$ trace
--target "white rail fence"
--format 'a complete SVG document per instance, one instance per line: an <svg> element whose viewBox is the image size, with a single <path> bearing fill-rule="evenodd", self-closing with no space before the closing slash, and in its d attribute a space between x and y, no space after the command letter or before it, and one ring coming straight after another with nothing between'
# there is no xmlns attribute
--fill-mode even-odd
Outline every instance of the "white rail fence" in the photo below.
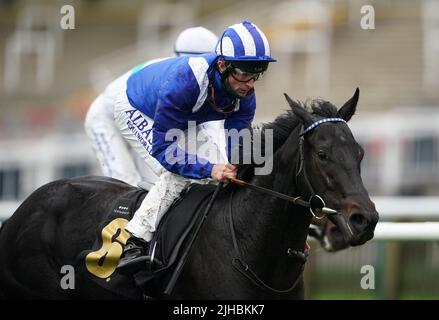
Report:
<svg viewBox="0 0 439 320"><path fill-rule="evenodd" d="M439 240L439 222L415 222L411 223L399 222L381 222L376 225L374 240L399 240L397 241L405 240L423 240L427 241L432 240Z"/></svg>
<svg viewBox="0 0 439 320"><path fill-rule="evenodd" d="M377 226L375 232L374 240L439 240L439 197L376 197L372 199L375 203L380 216L380 221ZM21 202L11 201L2 201L0 204L0 223L10 217L13 212L18 208ZM387 222L393 219L401 219L408 220L412 219L419 220L421 219L425 222ZM425 220L438 220L436 222Z"/></svg>

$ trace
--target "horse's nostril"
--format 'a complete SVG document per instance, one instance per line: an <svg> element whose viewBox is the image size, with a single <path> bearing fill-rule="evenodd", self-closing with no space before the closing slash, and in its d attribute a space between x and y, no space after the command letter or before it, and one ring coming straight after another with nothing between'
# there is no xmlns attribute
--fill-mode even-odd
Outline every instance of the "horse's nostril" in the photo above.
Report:
<svg viewBox="0 0 439 320"><path fill-rule="evenodd" d="M351 215L349 219L352 226L359 232L365 230L368 225L368 219L363 214L359 213L355 213Z"/></svg>

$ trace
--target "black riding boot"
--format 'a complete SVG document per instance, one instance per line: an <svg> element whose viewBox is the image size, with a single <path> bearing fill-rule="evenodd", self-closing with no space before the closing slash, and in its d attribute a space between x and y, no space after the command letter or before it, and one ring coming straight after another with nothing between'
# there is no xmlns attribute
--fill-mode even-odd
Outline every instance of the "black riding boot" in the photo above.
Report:
<svg viewBox="0 0 439 320"><path fill-rule="evenodd" d="M127 241L120 259L119 263L117 267L117 271L123 274L132 274L146 267L145 263L148 259L149 242L146 242L145 240L132 236L127 240Z"/></svg>

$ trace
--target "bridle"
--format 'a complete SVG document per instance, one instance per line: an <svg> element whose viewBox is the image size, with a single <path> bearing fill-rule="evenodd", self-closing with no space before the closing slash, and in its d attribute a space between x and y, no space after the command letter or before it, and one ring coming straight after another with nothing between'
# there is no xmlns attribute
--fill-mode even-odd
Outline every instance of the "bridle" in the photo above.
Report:
<svg viewBox="0 0 439 320"><path fill-rule="evenodd" d="M316 194L308 178L306 168L304 165L305 160L304 157L305 154L304 149L305 134L309 132L320 124L330 122L342 122L346 123L346 121L340 118L324 118L313 123L302 131L299 136L299 155L296 167L295 181L297 186L299 175L302 173L306 184L311 195L309 201L304 201L300 196L296 197L292 197L285 194L262 187L237 179L230 179L231 182L237 185L246 187L266 194L292 202L296 205L298 205L309 208L312 215L318 219L338 214L340 213L335 210L327 207L322 197ZM318 209L324 214L321 216L317 216L314 211Z"/></svg>
<svg viewBox="0 0 439 320"><path fill-rule="evenodd" d="M296 181L296 185L298 185L299 174L303 173L303 177L307 186L308 190L311 195L309 202L309 206L311 214L317 219L322 219L330 215L339 214L337 211L326 207L326 205L322 197L316 194L312 185L309 180L306 168L304 165L305 145L305 135L315 128L321 124L331 122L341 122L346 123L345 119L339 118L325 118L317 121L313 123L306 128L302 127L302 131L299 135L299 154L298 161L296 167L296 172L295 177ZM322 211L322 215L320 217L314 212L316 208ZM300 205L304 205L299 203L298 203Z"/></svg>
<svg viewBox="0 0 439 320"><path fill-rule="evenodd" d="M315 122L303 129L299 136L299 155L296 167L296 175L295 173L296 186L300 174L302 174L311 196L308 202L303 200L300 196L296 197L292 197L269 189L258 186L236 179L231 179L231 182L240 186L244 186L257 191L292 202L297 205L309 208L310 212L315 218L320 219L330 216L339 215L338 211L327 207L323 199L319 195L315 194L314 189L309 181L306 169L304 165L304 147L305 135L320 124L330 122L342 122L346 123L346 121L340 118L325 118ZM233 222L233 216L232 207L234 191L233 189L229 199L228 211L231 234L236 256L232 260L232 264L235 269L247 278L253 283L259 287L277 293L288 293L295 289L301 279L309 252L309 246L305 243L304 251L296 250L288 248L287 253L289 257L301 263L300 269L296 278L290 286L286 289L276 289L266 284L252 269L243 259L241 251L239 247ZM314 213L317 208L323 213L320 217Z"/></svg>

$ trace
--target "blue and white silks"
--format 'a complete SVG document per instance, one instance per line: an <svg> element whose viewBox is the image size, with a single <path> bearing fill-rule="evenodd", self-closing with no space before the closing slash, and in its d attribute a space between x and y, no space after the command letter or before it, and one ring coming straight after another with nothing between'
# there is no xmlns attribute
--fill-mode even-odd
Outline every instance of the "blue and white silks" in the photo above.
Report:
<svg viewBox="0 0 439 320"><path fill-rule="evenodd" d="M226 119L224 125L225 130L235 129L239 130L251 126L254 117L256 106L255 94L239 99L234 112L227 116L221 113L214 111L207 100L209 79L213 79L215 95L215 103L219 106L228 106L233 102L233 98L227 94L221 83L220 74L212 67L219 57L214 53L199 55L170 58L153 63L134 73L128 78L126 91L129 102L132 106L154 120L152 131L152 146L151 155L160 162L163 167L169 171L188 178L201 179L210 177L213 164L204 159L200 159L196 156L174 148L169 148L173 141L165 141L167 131L173 129L187 130L189 121L195 121L197 125L205 122ZM165 160L167 151L184 155L184 161L178 161L172 164ZM230 160L232 146L228 145L228 155Z"/></svg>

